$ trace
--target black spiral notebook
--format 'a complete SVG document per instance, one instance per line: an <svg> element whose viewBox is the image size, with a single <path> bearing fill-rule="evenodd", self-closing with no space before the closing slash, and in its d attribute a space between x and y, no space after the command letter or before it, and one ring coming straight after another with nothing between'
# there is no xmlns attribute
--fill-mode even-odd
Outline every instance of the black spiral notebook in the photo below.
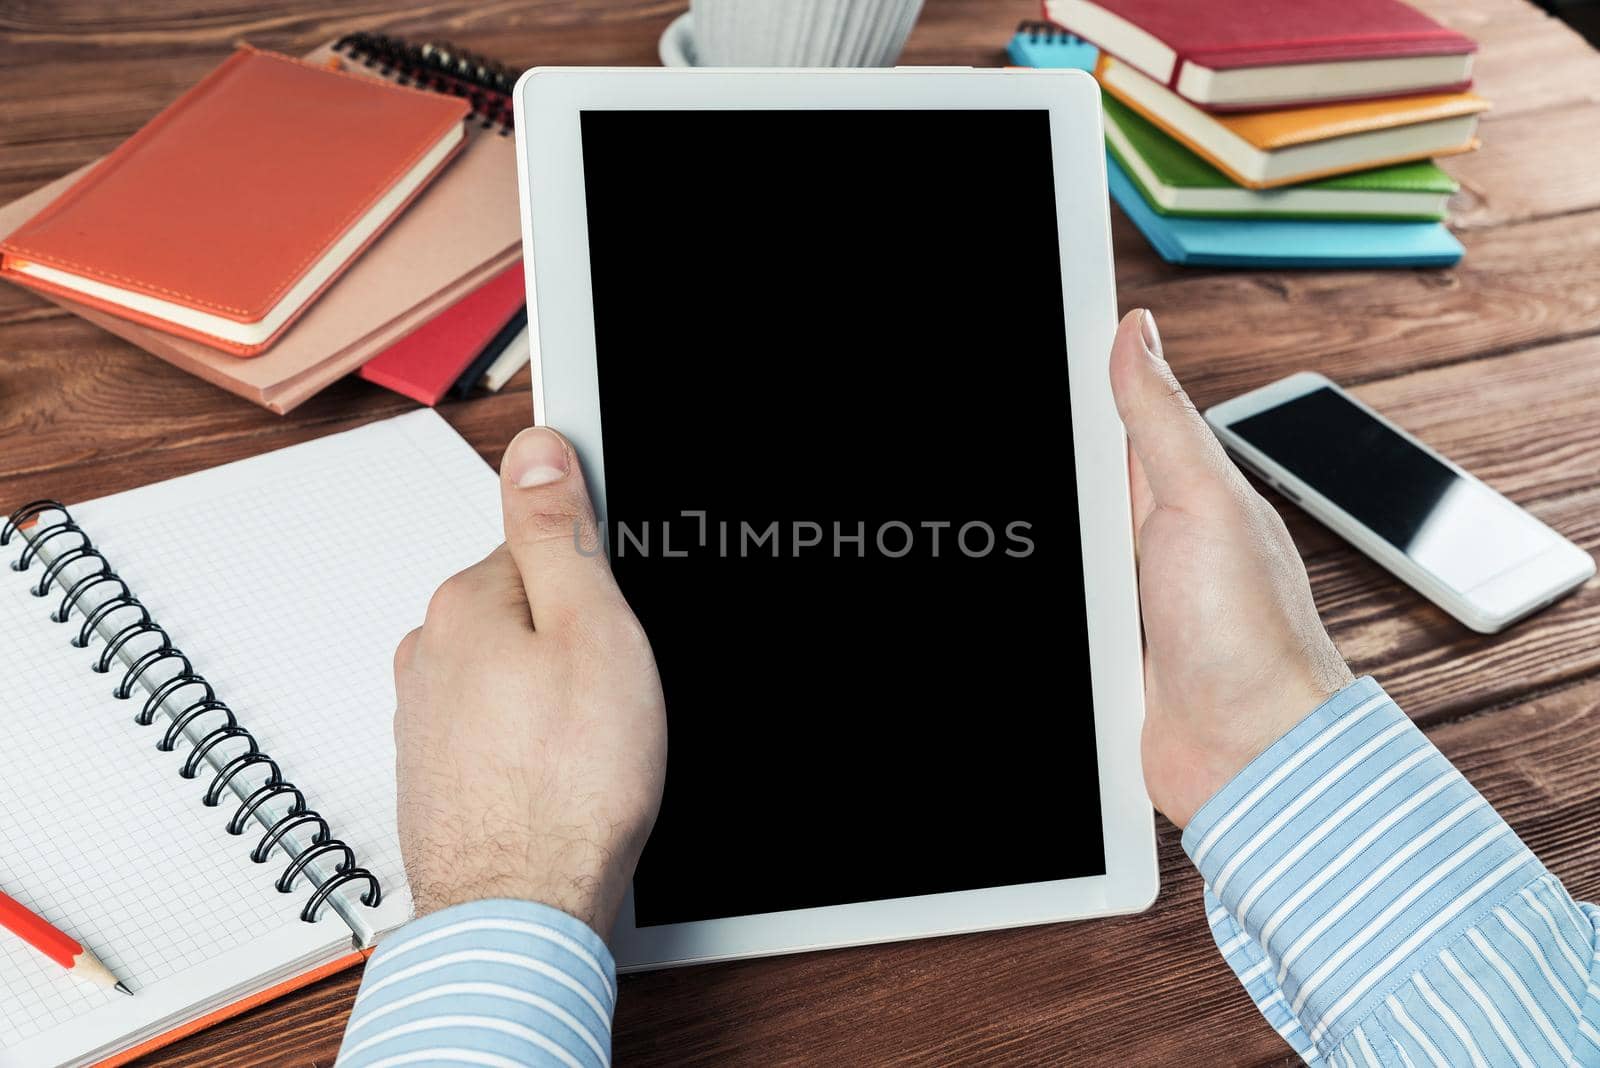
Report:
<svg viewBox="0 0 1600 1068"><path fill-rule="evenodd" d="M329 46L329 51L400 85L467 99L477 125L509 138L513 131L513 109L511 93L519 73L498 62L446 42L412 42L379 33L359 32L343 36Z"/></svg>
<svg viewBox="0 0 1600 1068"><path fill-rule="evenodd" d="M8 718L0 759L0 888L86 945L135 990L131 999L83 983L0 930L0 1066L88 1063L144 1051L352 963L412 914L395 828L392 654L401 636L420 623L431 593L443 579L486 555L502 538L497 478L479 456L434 412L426 410L82 505L32 501L0 530L0 714Z"/></svg>

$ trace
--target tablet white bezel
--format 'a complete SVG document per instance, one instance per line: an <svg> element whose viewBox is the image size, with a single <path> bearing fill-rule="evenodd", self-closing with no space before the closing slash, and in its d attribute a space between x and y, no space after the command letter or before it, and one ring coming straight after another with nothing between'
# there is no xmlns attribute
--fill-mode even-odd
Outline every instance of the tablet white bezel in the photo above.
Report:
<svg viewBox="0 0 1600 1068"><path fill-rule="evenodd" d="M774 71L537 68L522 75L514 92L536 423L561 428L578 449L602 522L607 514L579 116L583 110L860 109L1024 109L1049 111L1066 325L1076 475L1085 567L1092 685L1107 875L639 928L630 894L616 925L612 946L620 968L629 970L1036 924L1142 910L1154 901L1158 888L1153 819L1141 775L1142 669L1125 440L1108 385L1107 359L1116 323L1105 170L1098 89L1083 72L926 69ZM995 205L997 226L1011 225L1017 205ZM640 195L649 195L648 167L640 166ZM968 374L984 374L982 354L976 352Z"/></svg>

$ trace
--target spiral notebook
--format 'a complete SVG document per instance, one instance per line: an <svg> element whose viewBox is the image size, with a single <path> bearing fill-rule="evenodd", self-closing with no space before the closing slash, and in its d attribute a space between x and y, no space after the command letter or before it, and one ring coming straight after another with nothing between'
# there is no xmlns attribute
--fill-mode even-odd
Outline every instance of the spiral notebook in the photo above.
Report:
<svg viewBox="0 0 1600 1068"><path fill-rule="evenodd" d="M352 963L412 913L395 826L392 653L442 580L486 555L502 538L497 478L435 412L423 410L265 455L83 504L34 503L19 509L0 536L0 641L5 648L0 705L11 719L0 755L0 888L69 933L131 985L132 998L83 984L12 936L0 930L0 1066L118 1063Z"/></svg>

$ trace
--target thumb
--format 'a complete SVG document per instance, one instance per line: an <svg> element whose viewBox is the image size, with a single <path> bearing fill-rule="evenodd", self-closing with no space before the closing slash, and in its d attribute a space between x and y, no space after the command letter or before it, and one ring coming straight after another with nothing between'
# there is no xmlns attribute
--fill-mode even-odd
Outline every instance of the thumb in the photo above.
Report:
<svg viewBox="0 0 1600 1068"><path fill-rule="evenodd" d="M1160 338L1152 312L1142 308L1129 313L1120 323L1112 347L1110 370L1113 395L1133 450L1156 506L1193 504L1229 482L1231 465L1218 441L1184 391L1163 356Z"/></svg>
<svg viewBox="0 0 1600 1068"><path fill-rule="evenodd" d="M600 546L595 514L574 450L564 436L546 427L524 429L508 446L500 469L506 543L527 593L535 630L549 630L598 603L607 603L617 594L614 581Z"/></svg>

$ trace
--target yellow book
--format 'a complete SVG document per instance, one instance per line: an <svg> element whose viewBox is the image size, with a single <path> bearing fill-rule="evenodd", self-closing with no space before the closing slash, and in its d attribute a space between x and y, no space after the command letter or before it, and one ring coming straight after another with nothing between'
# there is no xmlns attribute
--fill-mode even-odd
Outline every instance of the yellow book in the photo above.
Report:
<svg viewBox="0 0 1600 1068"><path fill-rule="evenodd" d="M1212 114L1201 110L1146 75L1102 53L1094 73L1105 90L1246 187L1258 189L1284 185L1391 164L1468 151L1474 147L1478 115L1490 106L1486 100L1470 92L1423 95L1265 111Z"/></svg>

